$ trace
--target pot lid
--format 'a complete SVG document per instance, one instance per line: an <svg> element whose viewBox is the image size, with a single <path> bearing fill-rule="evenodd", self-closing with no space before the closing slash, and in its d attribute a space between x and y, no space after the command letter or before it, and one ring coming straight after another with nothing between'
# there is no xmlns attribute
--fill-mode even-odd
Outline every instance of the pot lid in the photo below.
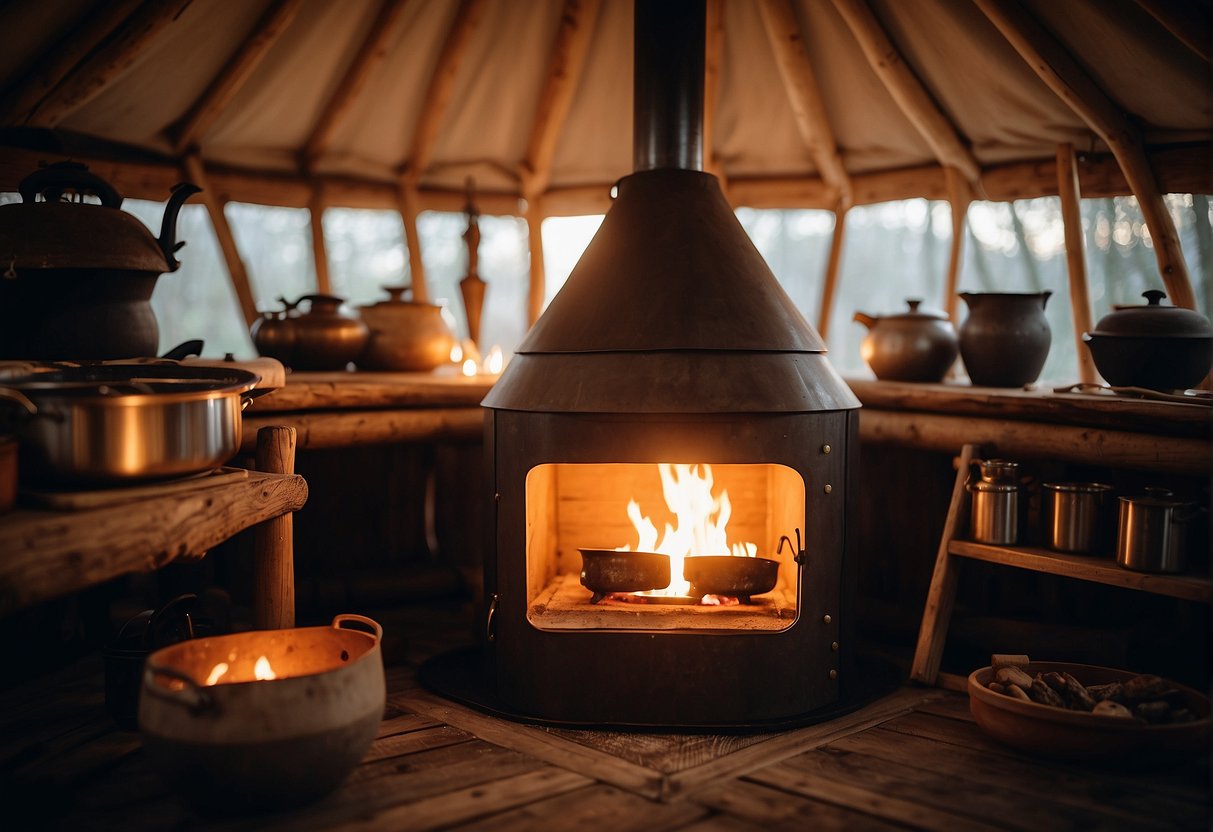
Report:
<svg viewBox="0 0 1213 832"><path fill-rule="evenodd" d="M922 299L915 298L905 300L909 311L879 317L883 320L892 320L918 322L924 320L932 320L949 321L948 316L941 311L927 307L921 307Z"/></svg>
<svg viewBox="0 0 1213 832"><path fill-rule="evenodd" d="M175 270L180 265L172 254L181 246L175 241L176 217L181 204L200 189L185 182L175 187L165 210L160 239L156 238L137 217L121 210L122 196L107 182L89 171L84 164L62 162L47 166L25 177L19 187L23 202L0 205L0 261L6 269L109 269L161 273ZM101 204L82 201L86 195L97 196Z"/></svg>
<svg viewBox="0 0 1213 832"><path fill-rule="evenodd" d="M1142 295L1148 300L1148 305L1116 305L1113 312L1100 319L1092 335L1105 336L1140 336L1174 338L1213 337L1213 327L1207 318L1193 310L1161 304L1166 295L1162 290L1146 290Z"/></svg>
<svg viewBox="0 0 1213 832"><path fill-rule="evenodd" d="M35 396L42 395L69 396L73 398L110 400L121 397L149 397L158 400L165 396L177 396L207 398L206 394L242 392L252 389L260 379L257 374L238 368L183 366L173 362L158 363L124 363L89 365L70 367L3 380L1 386Z"/></svg>

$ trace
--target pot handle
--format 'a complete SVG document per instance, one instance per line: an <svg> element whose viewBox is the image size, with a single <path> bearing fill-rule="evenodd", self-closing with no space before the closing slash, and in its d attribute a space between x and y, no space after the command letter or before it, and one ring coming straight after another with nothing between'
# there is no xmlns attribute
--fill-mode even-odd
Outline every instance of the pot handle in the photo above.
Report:
<svg viewBox="0 0 1213 832"><path fill-rule="evenodd" d="M36 405L26 396L16 389L0 387L0 399L5 399L14 402L24 409L28 415L33 416L37 415L38 409Z"/></svg>
<svg viewBox="0 0 1213 832"><path fill-rule="evenodd" d="M154 664L149 661L145 664L144 681L144 692L162 700L187 709L192 713L201 713L214 707L214 701L210 694L190 676L176 669ZM182 683L182 687L177 690L169 689L157 681L157 677L166 677Z"/></svg>
<svg viewBox="0 0 1213 832"><path fill-rule="evenodd" d="M337 629L349 629L361 632L371 631L367 634L373 635L376 645L382 640L383 630L379 623L368 617L355 614L339 614L332 620L332 628ZM363 625L362 627L350 627L342 626L347 623L353 623Z"/></svg>

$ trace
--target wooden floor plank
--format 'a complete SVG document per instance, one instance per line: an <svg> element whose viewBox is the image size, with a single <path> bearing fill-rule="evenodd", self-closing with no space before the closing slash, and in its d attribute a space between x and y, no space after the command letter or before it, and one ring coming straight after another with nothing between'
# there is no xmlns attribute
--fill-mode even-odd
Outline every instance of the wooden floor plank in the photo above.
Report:
<svg viewBox="0 0 1213 832"><path fill-rule="evenodd" d="M435 727L395 734L375 740L363 760L364 764L411 754L422 751L463 743L472 739L471 735L458 729L443 725Z"/></svg>
<svg viewBox="0 0 1213 832"><path fill-rule="evenodd" d="M419 693L400 700L400 704L412 711L468 732L487 742L524 753L558 766L653 798L660 797L664 780L660 773L601 751L568 741L538 727L500 720L429 694Z"/></svg>
<svg viewBox="0 0 1213 832"><path fill-rule="evenodd" d="M1092 788L1103 787L1137 791L1147 788L1152 792L1182 799L1201 805L1207 805L1210 799L1209 760L1189 760L1180 765L1153 772L1147 770L1123 771L1113 768L1085 767L1031 756L1002 744L985 735L975 724L964 726L955 721L925 713L916 712L884 723L882 729L920 737L1006 759L1015 772L1042 769L1049 771L1056 779L1067 775L1090 782Z"/></svg>
<svg viewBox="0 0 1213 832"><path fill-rule="evenodd" d="M438 726L440 723L417 714L409 713L401 713L381 721L377 734L377 739Z"/></svg>
<svg viewBox="0 0 1213 832"><path fill-rule="evenodd" d="M615 731L544 728L552 736L593 749L665 774L672 773L706 763L768 739L767 735L673 734L643 734Z"/></svg>
<svg viewBox="0 0 1213 832"><path fill-rule="evenodd" d="M954 781L953 806L974 806L971 815L1014 818L1015 825L1026 829L1072 828L1101 823L1148 828L1206 828L1204 808L1178 800L1159 801L1142 792L1103 788L1089 778L1080 783L1053 768L1036 770L1013 760L880 729L843 738L829 747L833 750L851 752L882 760L893 766L931 772Z"/></svg>
<svg viewBox="0 0 1213 832"><path fill-rule="evenodd" d="M801 828L811 828L815 830L839 830L843 832L854 829L887 830L903 828L867 815L861 815L848 809L743 779L738 779L713 786L688 798L692 801L721 813L743 820L749 829L758 826L768 829L783 823Z"/></svg>
<svg viewBox="0 0 1213 832"><path fill-rule="evenodd" d="M891 766L858 755L842 754L820 749L784 761L749 775L750 780L898 823L929 829L949 830L960 829L980 831L1010 828L1006 825L947 808L947 798L955 786L955 782L936 776L924 777L916 770L894 771Z"/></svg>
<svg viewBox="0 0 1213 832"><path fill-rule="evenodd" d="M666 803L653 801L628 791L602 784L591 786L539 801L456 828L468 832L533 832L537 830L568 830L581 829L617 832L662 832L684 826L708 815L703 807L688 802Z"/></svg>
<svg viewBox="0 0 1213 832"><path fill-rule="evenodd" d="M374 813L369 817L334 827L334 832L393 832L397 830L426 830L442 828L502 812L543 798L547 798L591 785L593 780L552 766L546 766L537 770L383 809Z"/></svg>
<svg viewBox="0 0 1213 832"><path fill-rule="evenodd" d="M727 815L714 815L695 821L685 826L677 828L676 832L752 832L754 826L750 823L735 817Z"/></svg>

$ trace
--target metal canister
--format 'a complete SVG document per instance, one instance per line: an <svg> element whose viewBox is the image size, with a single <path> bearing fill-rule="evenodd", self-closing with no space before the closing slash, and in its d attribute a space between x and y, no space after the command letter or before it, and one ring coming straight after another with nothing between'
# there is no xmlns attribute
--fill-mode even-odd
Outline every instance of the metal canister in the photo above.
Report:
<svg viewBox="0 0 1213 832"><path fill-rule="evenodd" d="M977 482L970 482L967 486L971 496L971 522L970 527L972 539L976 542L1003 545L1015 544L1018 540L1019 500L1020 489L1017 484L1001 482L989 482L984 479Z"/></svg>
<svg viewBox="0 0 1213 832"><path fill-rule="evenodd" d="M1100 483L1044 483L1043 488L1048 492L1045 505L1045 529L1048 546L1056 551L1087 554L1103 551L1108 540L1107 532L1110 528L1110 517L1106 517L1109 497L1112 486Z"/></svg>
<svg viewBox="0 0 1213 832"><path fill-rule="evenodd" d="M1017 462L1001 459L976 460L980 473L983 482L1016 485L1018 484L1019 466Z"/></svg>
<svg viewBox="0 0 1213 832"><path fill-rule="evenodd" d="M1149 489L1146 496L1120 497L1117 549L1117 563L1123 567L1144 572L1174 573L1182 571L1188 524L1198 513L1193 504L1173 497L1166 490Z"/></svg>

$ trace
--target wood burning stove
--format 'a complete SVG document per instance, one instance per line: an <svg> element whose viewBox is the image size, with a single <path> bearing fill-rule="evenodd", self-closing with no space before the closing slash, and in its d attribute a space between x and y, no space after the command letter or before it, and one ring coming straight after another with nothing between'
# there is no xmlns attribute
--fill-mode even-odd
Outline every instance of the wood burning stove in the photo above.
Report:
<svg viewBox="0 0 1213 832"><path fill-rule="evenodd" d="M703 2L636 2L636 173L620 181L614 205L580 261L484 402L494 510L486 571L489 686L494 708L524 718L587 724L726 728L776 726L838 709L853 678L852 563L844 530L851 508L858 401L825 359L825 345L794 307L739 224L714 177L701 172ZM671 586L679 604L638 603L644 596L603 596L582 585L580 549L647 548L663 535L645 532L643 518L685 542L668 553L675 568L696 555L754 554L778 562L774 588L751 597L703 599ZM686 521L670 496L671 481L685 478L707 503L706 518ZM728 541L716 540L717 532L727 499Z"/></svg>

